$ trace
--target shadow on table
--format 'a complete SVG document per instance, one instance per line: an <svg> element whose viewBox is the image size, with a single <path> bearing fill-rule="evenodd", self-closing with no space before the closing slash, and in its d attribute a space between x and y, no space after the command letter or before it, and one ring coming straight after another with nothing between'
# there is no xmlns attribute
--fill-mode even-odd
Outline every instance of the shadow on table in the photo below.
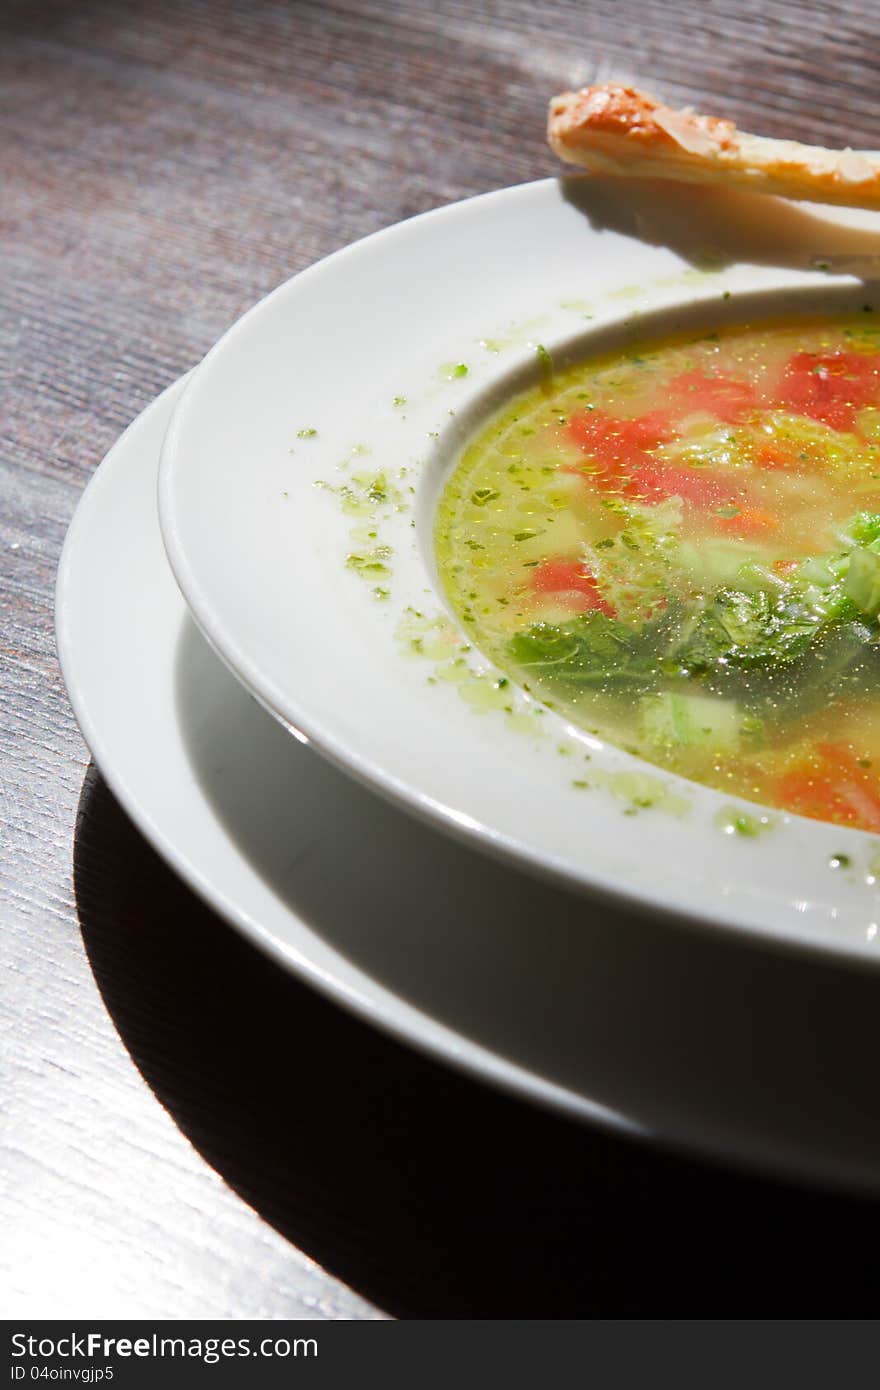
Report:
<svg viewBox="0 0 880 1390"><path fill-rule="evenodd" d="M544 1316L805 1313L867 1314L877 1304L880 1208L874 1203L726 1173L544 1114L422 1058L345 1013L269 962L198 902L150 850L92 770L84 786L76 847L76 892L85 945L107 1007L142 1074L197 1149L254 1208L309 1255L391 1313L406 1316ZM186 623L178 647L178 702L194 776L246 859L322 940L410 1003L525 1066L537 1068L656 1133L675 1104L678 1125L735 1145L742 1125L758 1126L771 1148L836 1153L854 1171L878 1171L880 1126L870 1081L878 982L859 973L715 942L592 905L490 862L398 813L297 745L246 696Z"/></svg>

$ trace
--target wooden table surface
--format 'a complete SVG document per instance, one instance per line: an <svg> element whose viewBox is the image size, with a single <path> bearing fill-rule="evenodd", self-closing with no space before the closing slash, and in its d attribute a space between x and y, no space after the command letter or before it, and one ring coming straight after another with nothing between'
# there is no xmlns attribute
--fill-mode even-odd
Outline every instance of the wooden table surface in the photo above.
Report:
<svg viewBox="0 0 880 1390"><path fill-rule="evenodd" d="M293 273L363 234L460 197L555 172L541 135L546 97L565 86L621 75L677 101L701 102L767 134L880 148L876 11L868 1L702 0L498 0L476 7L463 0L152 0L5 0L0 11L0 469L3 913L1 1311L8 1316L285 1317L875 1314L880 1287L878 1206L864 1200L728 1173L583 1129L481 1088L389 1041L284 975L193 899L133 829L94 770L67 703L53 648L53 579L63 536L85 482L123 427L160 390L193 364L246 306Z"/></svg>

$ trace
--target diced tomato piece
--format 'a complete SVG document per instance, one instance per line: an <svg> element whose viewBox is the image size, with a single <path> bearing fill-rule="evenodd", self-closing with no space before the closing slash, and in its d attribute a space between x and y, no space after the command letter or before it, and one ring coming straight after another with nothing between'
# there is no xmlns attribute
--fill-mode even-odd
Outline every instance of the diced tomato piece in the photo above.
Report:
<svg viewBox="0 0 880 1390"><path fill-rule="evenodd" d="M734 490L731 483L703 470L667 465L648 458L627 487L627 494L649 502L658 502L676 496L699 507L708 509L732 501Z"/></svg>
<svg viewBox="0 0 880 1390"><path fill-rule="evenodd" d="M774 782L771 793L773 802L788 811L819 820L836 820L839 813L834 784L828 776L809 771L795 770L782 775Z"/></svg>
<svg viewBox="0 0 880 1390"><path fill-rule="evenodd" d="M669 412L665 410L653 410L645 413L638 417L616 422L622 429L622 434L628 443L644 450L652 449L673 439L676 433L673 421Z"/></svg>
<svg viewBox="0 0 880 1390"><path fill-rule="evenodd" d="M572 606L579 611L600 611L611 617L615 616L615 609L603 599L597 581L586 566L580 562L559 558L542 561L532 572L531 586L536 593L551 595L572 595Z"/></svg>
<svg viewBox="0 0 880 1390"><path fill-rule="evenodd" d="M705 412L726 423L735 424L756 407L757 403L754 387L749 382L721 375L711 375L699 370L695 370L678 375L669 384L666 393L671 405L677 414L684 415L699 412Z"/></svg>
<svg viewBox="0 0 880 1390"><path fill-rule="evenodd" d="M587 476L590 483L600 491L623 491L647 456L647 451L673 438L674 432L668 415L661 411L650 412L634 419L621 419L596 410L580 412L572 417L567 426L570 434L590 460L594 468ZM582 469L568 469L578 472Z"/></svg>
<svg viewBox="0 0 880 1390"><path fill-rule="evenodd" d="M597 582L585 565L576 561L561 559L546 559L532 570L532 587L539 592L552 592L562 590L575 589L596 590Z"/></svg>
<svg viewBox="0 0 880 1390"><path fill-rule="evenodd" d="M617 418L599 410L579 412L570 418L568 427L572 436L585 451L595 454L600 461L612 463L633 452L647 450L669 441L675 436L670 414L665 411L652 411L631 419Z"/></svg>
<svg viewBox="0 0 880 1390"><path fill-rule="evenodd" d="M880 353L871 355L844 351L829 353L798 352L791 357L785 366L777 392L778 403L794 412L815 419L841 431L853 430L857 409L880 401Z"/></svg>
<svg viewBox="0 0 880 1390"><path fill-rule="evenodd" d="M880 779L869 769L861 766L852 750L841 744L823 743L816 746L815 755L808 764L787 773L778 779L773 788L774 800L783 808L811 818L836 822L875 832L880 832Z"/></svg>
<svg viewBox="0 0 880 1390"><path fill-rule="evenodd" d="M755 454L755 460L760 467L770 470L776 470L803 471L805 462L810 467L810 462L800 457L803 450L798 446L794 447L788 446L784 443L778 441L760 445Z"/></svg>
<svg viewBox="0 0 880 1390"><path fill-rule="evenodd" d="M772 514L761 508L750 506L744 506L731 516L718 515L716 519L720 529L742 536L760 535L777 528L779 522Z"/></svg>
<svg viewBox="0 0 880 1390"><path fill-rule="evenodd" d="M799 561L791 557L786 559L779 559L773 562L772 569L781 575L785 575L790 573L798 567Z"/></svg>
<svg viewBox="0 0 880 1390"><path fill-rule="evenodd" d="M668 412L654 411L632 420L617 419L599 411L578 413L569 421L568 430L589 458L589 466L566 465L566 471L580 474L591 488L655 505L676 496L694 507L709 510L737 500L735 487L730 480L709 473L705 470L667 464L648 452L675 436ZM754 530L765 529L758 523L756 510L754 521Z"/></svg>
<svg viewBox="0 0 880 1390"><path fill-rule="evenodd" d="M571 590L562 590L547 596L552 599L554 605L567 609L572 613L603 612L607 617L616 617L616 611L598 596L583 591Z"/></svg>
<svg viewBox="0 0 880 1390"><path fill-rule="evenodd" d="M864 770L860 767L857 756L851 746L836 741L825 740L815 745L816 753L830 764L856 775L862 775Z"/></svg>
<svg viewBox="0 0 880 1390"><path fill-rule="evenodd" d="M593 467L589 472L569 464L567 471L581 473L590 486L600 491L611 491L655 504L675 495L705 508L731 500L731 488L729 484L700 470L667 465L652 457L649 451L675 436L668 412L654 411L632 420L617 419L599 411L577 413L569 422L569 432L588 456Z"/></svg>

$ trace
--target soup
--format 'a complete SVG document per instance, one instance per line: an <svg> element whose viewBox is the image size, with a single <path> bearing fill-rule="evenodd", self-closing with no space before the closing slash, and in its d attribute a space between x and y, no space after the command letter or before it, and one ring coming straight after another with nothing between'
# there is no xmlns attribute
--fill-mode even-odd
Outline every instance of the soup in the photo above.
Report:
<svg viewBox="0 0 880 1390"><path fill-rule="evenodd" d="M496 664L572 722L661 766L719 789L803 815L880 832L880 331L866 312L850 318L790 320L657 340L631 351L585 360L524 393L485 426L467 447L441 498L436 523L437 560L448 597L471 637Z"/></svg>

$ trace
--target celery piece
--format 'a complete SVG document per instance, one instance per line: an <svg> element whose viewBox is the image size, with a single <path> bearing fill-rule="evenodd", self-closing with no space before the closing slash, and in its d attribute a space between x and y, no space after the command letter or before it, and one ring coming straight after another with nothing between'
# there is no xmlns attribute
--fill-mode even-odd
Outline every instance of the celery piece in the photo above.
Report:
<svg viewBox="0 0 880 1390"><path fill-rule="evenodd" d="M644 736L656 748L667 748L684 746L698 747L719 752L734 750L739 745L742 723L739 707L732 701L697 695L681 694L667 691L641 699L640 704L641 729Z"/></svg>
<svg viewBox="0 0 880 1390"><path fill-rule="evenodd" d="M845 535L858 545L870 545L876 542L880 536L880 514L866 511L860 511L846 523Z"/></svg>
<svg viewBox="0 0 880 1390"><path fill-rule="evenodd" d="M814 585L821 589L830 589L844 577L849 566L849 557L824 555L805 559L798 565L797 572L798 579L809 585Z"/></svg>
<svg viewBox="0 0 880 1390"><path fill-rule="evenodd" d="M730 582L737 577L741 567L755 557L757 548L753 543L729 537L704 537L698 544L688 541L681 544L679 554L680 566L700 584L707 586Z"/></svg>
<svg viewBox="0 0 880 1390"><path fill-rule="evenodd" d="M844 592L864 615L871 618L876 618L880 609L880 557L873 551L860 547L853 550L850 557L850 562L844 581Z"/></svg>

